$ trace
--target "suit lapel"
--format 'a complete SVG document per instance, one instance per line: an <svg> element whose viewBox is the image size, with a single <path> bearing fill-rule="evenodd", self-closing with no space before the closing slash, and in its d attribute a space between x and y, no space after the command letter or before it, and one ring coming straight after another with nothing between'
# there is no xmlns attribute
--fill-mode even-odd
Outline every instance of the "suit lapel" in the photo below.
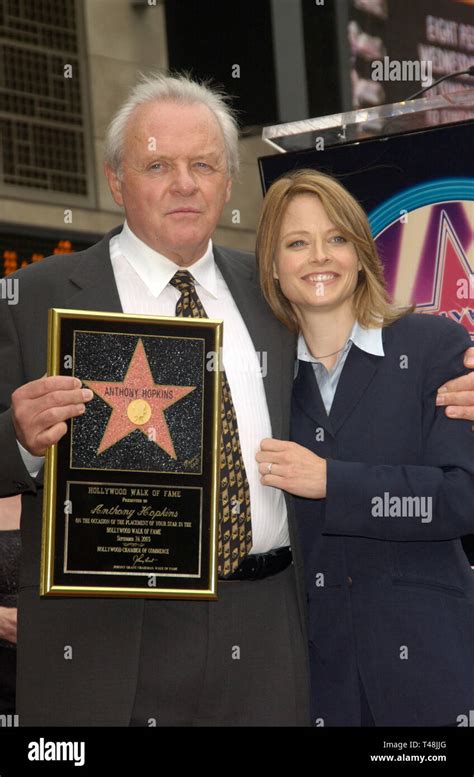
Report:
<svg viewBox="0 0 474 777"><path fill-rule="evenodd" d="M267 358L266 372L263 376L264 385L271 423L273 437L287 439L289 432L289 417L295 349L295 337L275 317L263 297L260 289L256 268L250 268L234 254L214 245L214 255L216 263L220 270L247 327L255 349L259 356L261 366L263 356Z"/></svg>
<svg viewBox="0 0 474 777"><path fill-rule="evenodd" d="M314 372L312 364L308 362L299 361L298 373L294 382L293 393L294 400L301 410L321 427L325 429L331 436L334 436L333 426L325 408Z"/></svg>
<svg viewBox="0 0 474 777"><path fill-rule="evenodd" d="M111 237L121 231L122 227L120 226L108 234L98 243L83 254L79 254L73 270L68 277L69 290L64 307L80 310L91 310L113 312L119 313L123 312L110 258L109 243Z"/></svg>
<svg viewBox="0 0 474 777"><path fill-rule="evenodd" d="M348 355L341 374L329 416L330 421L335 434L353 411L364 394L375 375L383 357L367 353L353 344Z"/></svg>

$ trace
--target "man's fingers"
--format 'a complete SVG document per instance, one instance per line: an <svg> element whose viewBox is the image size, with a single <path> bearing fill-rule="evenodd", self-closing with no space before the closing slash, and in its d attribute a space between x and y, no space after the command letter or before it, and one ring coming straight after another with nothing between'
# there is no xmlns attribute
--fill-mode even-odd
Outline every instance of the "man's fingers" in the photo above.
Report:
<svg viewBox="0 0 474 777"><path fill-rule="evenodd" d="M66 391L74 389L78 389L81 385L80 379L70 376L43 376L43 377L25 384L15 391L14 395L20 393L23 399L35 399L54 391Z"/></svg>
<svg viewBox="0 0 474 777"><path fill-rule="evenodd" d="M81 388L81 380L70 376L44 376L20 387L12 395L12 419L17 439L29 452L35 455L42 455L48 446L57 442L67 430L66 421L85 412L85 403L91 400L94 395L90 388Z"/></svg>
<svg viewBox="0 0 474 777"><path fill-rule="evenodd" d="M72 404L59 407L55 406L47 409L37 415L34 420L35 426L42 430L46 430L57 424L68 420L73 417L80 415L85 411L85 404Z"/></svg>
<svg viewBox="0 0 474 777"><path fill-rule="evenodd" d="M449 381L444 384L438 389L438 393L444 394L452 392L474 391L474 372L473 372Z"/></svg>
<svg viewBox="0 0 474 777"><path fill-rule="evenodd" d="M94 395L91 389L85 388L78 388L73 390L54 390L45 395L41 399L43 400L42 405L44 410L51 408L67 406L68 405L81 404L91 400ZM40 406L40 400L36 403Z"/></svg>
<svg viewBox="0 0 474 777"><path fill-rule="evenodd" d="M16 644L17 640L17 608L11 608L9 627L8 633L8 637L7 637L9 641Z"/></svg>
<svg viewBox="0 0 474 777"><path fill-rule="evenodd" d="M458 392L454 391L446 392L442 392L436 396L436 404L439 406L452 406L465 407L469 410L470 409L474 414L474 390L470 391L462 391Z"/></svg>
<svg viewBox="0 0 474 777"><path fill-rule="evenodd" d="M68 428L66 422L60 422L37 435L35 448L39 452L35 455L44 455L48 447L57 443L64 435L67 431Z"/></svg>
<svg viewBox="0 0 474 777"><path fill-rule="evenodd" d="M474 421L474 406L470 406L470 407L450 405L445 410L447 416L453 419L463 419L465 420Z"/></svg>
<svg viewBox="0 0 474 777"><path fill-rule="evenodd" d="M464 357L464 364L467 368L474 369L474 347L471 347L466 350Z"/></svg>
<svg viewBox="0 0 474 777"><path fill-rule="evenodd" d="M16 643L17 639L17 609L15 608L0 607L0 630L1 636L9 642Z"/></svg>
<svg viewBox="0 0 474 777"><path fill-rule="evenodd" d="M69 413L69 415L55 415L51 413L43 418L43 414L52 409L63 409L73 407L80 408L84 408L84 403L89 401L94 397L93 392L89 389L83 389L78 388L71 390L55 390L36 398L30 398L22 397L21 402L19 397L12 399L13 414L18 423L23 425L28 424L28 425L40 423L44 428L78 413Z"/></svg>

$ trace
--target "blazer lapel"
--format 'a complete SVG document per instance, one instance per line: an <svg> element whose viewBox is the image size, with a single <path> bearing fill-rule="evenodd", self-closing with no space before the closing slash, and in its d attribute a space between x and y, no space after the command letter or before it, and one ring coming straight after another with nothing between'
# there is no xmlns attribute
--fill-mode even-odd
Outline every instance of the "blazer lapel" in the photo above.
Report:
<svg viewBox="0 0 474 777"><path fill-rule="evenodd" d="M121 231L122 225L110 232L96 245L79 255L74 268L68 278L69 290L64 307L79 310L89 310L113 312L119 313L123 312L110 258L109 243L111 237Z"/></svg>
<svg viewBox="0 0 474 777"><path fill-rule="evenodd" d="M353 411L373 379L383 357L367 353L353 344L348 355L341 374L329 416L335 434Z"/></svg>
<svg viewBox="0 0 474 777"><path fill-rule="evenodd" d="M294 360L295 356L295 336L278 321L265 301L261 292L256 269L250 267L230 252L214 245L214 255L216 263L224 278L246 325L256 351L259 356L261 366L265 366L263 359L266 359L266 372L263 376L264 385L271 423L273 437L287 439L289 434L289 421Z"/></svg>
<svg viewBox="0 0 474 777"><path fill-rule="evenodd" d="M314 371L311 363L300 361L297 375L294 382L293 391L293 397L295 402L301 410L321 427L325 429L331 436L335 436L332 424L324 405Z"/></svg>

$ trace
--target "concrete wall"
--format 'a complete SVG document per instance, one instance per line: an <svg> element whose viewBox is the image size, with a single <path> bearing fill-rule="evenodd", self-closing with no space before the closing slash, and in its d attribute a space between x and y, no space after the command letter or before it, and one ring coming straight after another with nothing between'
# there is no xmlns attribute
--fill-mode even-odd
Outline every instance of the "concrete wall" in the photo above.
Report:
<svg viewBox="0 0 474 777"><path fill-rule="evenodd" d="M70 207L66 195L64 205L30 201L25 187L25 199L0 198L0 221L19 224L55 228L65 237L67 230L103 233L120 223L123 215L111 198L102 169L102 155L104 134L110 117L136 81L140 72L167 68L167 54L164 7L160 4L134 10L129 0L83 0L86 50L87 61L85 70L88 80L93 148L96 172L94 185L96 190L98 208L73 207L72 224L64 225L64 208ZM251 250L254 245L255 231L261 200L261 191L257 163L257 156L273 152L258 137L252 136L241 140L242 169L239 179L235 184L232 198L225 210L215 237L216 242ZM235 209L240 212L236 218Z"/></svg>

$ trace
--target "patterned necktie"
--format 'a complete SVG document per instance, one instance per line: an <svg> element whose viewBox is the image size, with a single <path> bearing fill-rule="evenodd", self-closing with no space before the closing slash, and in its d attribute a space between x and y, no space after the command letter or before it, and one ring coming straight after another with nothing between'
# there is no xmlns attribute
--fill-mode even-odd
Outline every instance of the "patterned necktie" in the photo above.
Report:
<svg viewBox="0 0 474 777"><path fill-rule="evenodd" d="M236 414L228 381L224 369L222 369L222 394L221 413L222 425L220 459L220 493L218 539L218 577L225 578L232 574L250 551L252 546L252 536L249 487L241 450ZM196 291L194 277L187 271L183 270L175 273L169 283L182 292L176 307L176 316L203 318L208 316Z"/></svg>

